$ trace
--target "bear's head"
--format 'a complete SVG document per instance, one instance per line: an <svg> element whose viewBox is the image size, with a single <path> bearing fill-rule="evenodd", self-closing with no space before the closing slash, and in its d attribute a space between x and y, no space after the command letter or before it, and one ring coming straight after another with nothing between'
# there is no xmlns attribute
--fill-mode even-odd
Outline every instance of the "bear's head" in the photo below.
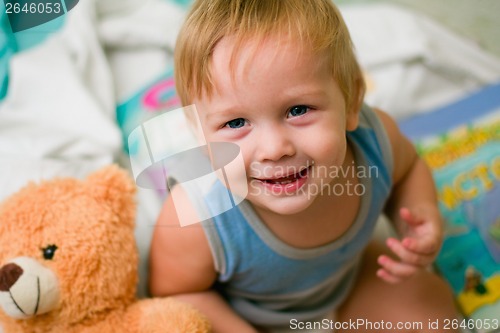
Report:
<svg viewBox="0 0 500 333"><path fill-rule="evenodd" d="M24 320L27 324L64 322L68 324L90 320L105 313L132 303L135 297L138 257L133 233L135 214L135 185L126 172L115 166L110 166L91 174L85 181L69 178L46 181L39 184L30 184L6 200L0 207L0 310L8 316Z"/></svg>

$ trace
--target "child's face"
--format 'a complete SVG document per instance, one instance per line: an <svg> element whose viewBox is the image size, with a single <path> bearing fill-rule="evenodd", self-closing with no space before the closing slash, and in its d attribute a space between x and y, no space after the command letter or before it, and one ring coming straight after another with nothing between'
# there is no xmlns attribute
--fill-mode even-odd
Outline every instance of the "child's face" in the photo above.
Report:
<svg viewBox="0 0 500 333"><path fill-rule="evenodd" d="M332 75L324 56L312 54L293 41L277 43L271 38L267 40L254 51L255 43L248 42L243 45L236 59L234 78L229 66L233 43L227 36L221 40L214 49L211 65L211 72L216 87L211 98L203 96L194 99L207 142L223 141L235 143L240 146L245 163L248 192L247 199L258 208L281 214L293 214L303 211L322 193L321 188L332 183L344 161L346 153L346 129L353 129L357 123L357 115L346 115L345 102L341 92Z"/></svg>

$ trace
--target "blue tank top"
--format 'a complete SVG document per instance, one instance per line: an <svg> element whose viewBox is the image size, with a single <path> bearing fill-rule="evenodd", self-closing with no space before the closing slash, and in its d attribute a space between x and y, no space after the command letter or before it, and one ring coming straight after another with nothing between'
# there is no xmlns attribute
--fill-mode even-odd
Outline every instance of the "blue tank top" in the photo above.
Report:
<svg viewBox="0 0 500 333"><path fill-rule="evenodd" d="M259 218L249 202L245 200L239 205L202 223L214 260L215 268L218 273L218 285L233 308L245 319L254 324L268 326L288 325L292 318L302 321L311 320L334 310L347 296L356 277L357 266L363 250L371 239L375 224L383 209L391 189L392 161L391 147L385 130L377 115L367 106L362 107L358 129L347 133L347 138L353 148L356 165L365 167L366 177L357 177L365 190L355 221L341 237L325 245L315 248L301 249L290 246L276 237ZM219 181L215 181L209 193L204 196L203 202L198 201L195 205L200 210L217 212L221 211L220 206L226 204L227 190ZM332 223L336 223L333 216Z"/></svg>

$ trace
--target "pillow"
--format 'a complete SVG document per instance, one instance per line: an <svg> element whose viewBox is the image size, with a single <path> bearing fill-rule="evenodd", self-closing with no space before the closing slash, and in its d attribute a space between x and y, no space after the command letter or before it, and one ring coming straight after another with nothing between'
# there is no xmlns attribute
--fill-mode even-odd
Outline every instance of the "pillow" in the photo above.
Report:
<svg viewBox="0 0 500 333"><path fill-rule="evenodd" d="M488 331L494 327L490 321L497 320L496 329L500 318L500 132L500 83L484 88L461 100L430 112L401 121L400 126L402 130L415 144L419 155L425 160L432 170L438 192L439 206L445 222L445 239L440 253L435 264L436 268L449 283L456 297L457 303L466 318L472 319L470 328Z"/></svg>

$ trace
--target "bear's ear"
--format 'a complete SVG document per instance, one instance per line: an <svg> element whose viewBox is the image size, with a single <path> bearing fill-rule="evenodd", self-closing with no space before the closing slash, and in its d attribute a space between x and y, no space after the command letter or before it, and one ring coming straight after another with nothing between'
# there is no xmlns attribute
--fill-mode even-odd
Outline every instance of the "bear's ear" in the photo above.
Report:
<svg viewBox="0 0 500 333"><path fill-rule="evenodd" d="M110 165L92 173L87 178L86 183L93 196L100 202L105 201L112 207L113 211L119 214L130 209L135 207L135 199L136 185L128 173L124 170L115 165Z"/></svg>

